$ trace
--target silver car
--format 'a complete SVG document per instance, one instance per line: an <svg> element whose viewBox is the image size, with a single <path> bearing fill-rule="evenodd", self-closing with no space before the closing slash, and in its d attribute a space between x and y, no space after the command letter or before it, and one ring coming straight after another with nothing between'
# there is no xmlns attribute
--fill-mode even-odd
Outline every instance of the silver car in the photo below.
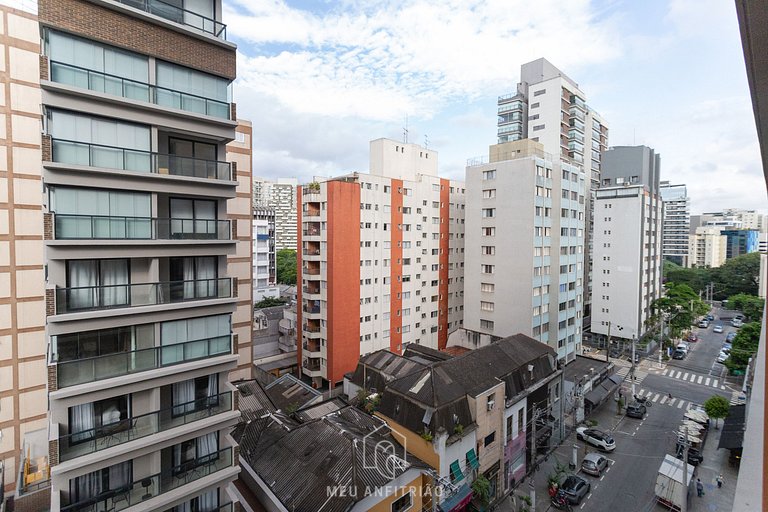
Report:
<svg viewBox="0 0 768 512"><path fill-rule="evenodd" d="M583 460L581 466L581 470L586 473L598 477L600 477L608 466L608 460L602 455L593 452L586 455Z"/></svg>

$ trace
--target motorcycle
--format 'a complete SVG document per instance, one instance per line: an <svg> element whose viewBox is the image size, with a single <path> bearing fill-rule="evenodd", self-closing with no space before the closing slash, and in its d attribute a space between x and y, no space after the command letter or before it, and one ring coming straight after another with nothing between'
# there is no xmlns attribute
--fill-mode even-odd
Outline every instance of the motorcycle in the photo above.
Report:
<svg viewBox="0 0 768 512"><path fill-rule="evenodd" d="M638 403L647 407L651 407L652 403L648 398L643 396L633 395L635 401Z"/></svg>
<svg viewBox="0 0 768 512"><path fill-rule="evenodd" d="M551 500L552 505L556 508L561 510L565 510L567 512L572 512L572 507L570 502L564 494L559 491Z"/></svg>

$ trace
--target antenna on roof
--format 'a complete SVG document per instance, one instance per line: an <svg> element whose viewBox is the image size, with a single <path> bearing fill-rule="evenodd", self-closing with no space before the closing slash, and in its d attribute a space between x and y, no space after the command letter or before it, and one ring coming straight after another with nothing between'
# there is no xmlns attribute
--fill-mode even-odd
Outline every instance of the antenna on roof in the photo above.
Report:
<svg viewBox="0 0 768 512"><path fill-rule="evenodd" d="M404 143L408 144L408 136L409 132L408 127L408 116L406 113L405 120L405 126L403 130Z"/></svg>
<svg viewBox="0 0 768 512"><path fill-rule="evenodd" d="M424 138L424 145L425 149L428 149L429 142L427 133L426 135L425 133Z"/></svg>

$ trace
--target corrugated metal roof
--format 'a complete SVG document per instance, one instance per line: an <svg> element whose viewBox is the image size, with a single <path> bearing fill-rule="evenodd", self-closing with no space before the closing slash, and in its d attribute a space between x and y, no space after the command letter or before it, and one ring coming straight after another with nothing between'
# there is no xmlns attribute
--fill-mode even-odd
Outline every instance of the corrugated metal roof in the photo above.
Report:
<svg viewBox="0 0 768 512"><path fill-rule="evenodd" d="M264 387L264 391L269 397L273 404L279 409L285 411L291 410L295 411L309 404L318 399L322 394L291 374L285 374Z"/></svg>
<svg viewBox="0 0 768 512"><path fill-rule="evenodd" d="M345 401L337 397L330 400L318 404L314 404L304 408L297 412L294 416L301 422L306 422L315 419L317 419L342 409L348 405Z"/></svg>

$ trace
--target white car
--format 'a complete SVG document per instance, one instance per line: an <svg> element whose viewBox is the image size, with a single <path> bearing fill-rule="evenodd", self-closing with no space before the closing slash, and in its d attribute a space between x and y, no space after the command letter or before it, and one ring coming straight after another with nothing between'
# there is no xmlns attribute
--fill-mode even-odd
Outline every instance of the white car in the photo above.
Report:
<svg viewBox="0 0 768 512"><path fill-rule="evenodd" d="M611 435L602 431L595 429L582 426L576 429L577 439L585 441L585 442L601 449L609 452L614 450L616 446L615 442Z"/></svg>
<svg viewBox="0 0 768 512"><path fill-rule="evenodd" d="M723 363L728 359L729 355L723 352L721 352L718 356L716 360L717 362L722 364Z"/></svg>
<svg viewBox="0 0 768 512"><path fill-rule="evenodd" d="M716 333L722 333L723 331L723 327L721 324L717 324L713 329L713 332Z"/></svg>

